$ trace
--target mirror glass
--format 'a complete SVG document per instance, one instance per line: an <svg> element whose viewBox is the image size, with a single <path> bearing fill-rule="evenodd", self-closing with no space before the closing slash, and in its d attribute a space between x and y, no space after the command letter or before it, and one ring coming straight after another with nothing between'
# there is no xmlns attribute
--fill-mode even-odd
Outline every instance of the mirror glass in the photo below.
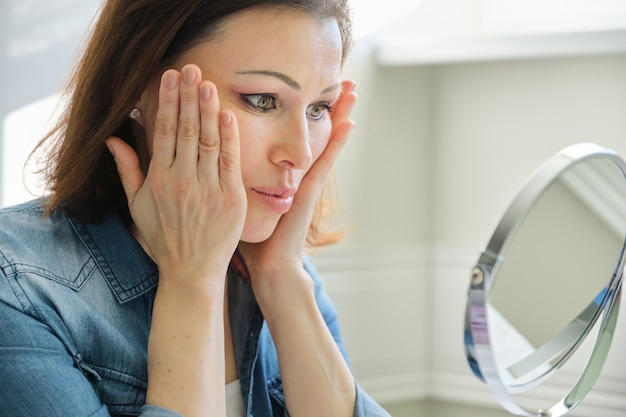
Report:
<svg viewBox="0 0 626 417"><path fill-rule="evenodd" d="M626 232L626 171L624 161L613 152L592 144L578 144L564 149L540 167L528 181L506 212L473 271L468 297L465 338L468 361L477 376L485 381L501 404L515 415L564 416L579 403L592 386L600 371L611 341L619 304ZM552 404L535 404L529 394L550 379L570 360L577 366L578 381L558 381L563 390L553 389L555 398Z"/></svg>

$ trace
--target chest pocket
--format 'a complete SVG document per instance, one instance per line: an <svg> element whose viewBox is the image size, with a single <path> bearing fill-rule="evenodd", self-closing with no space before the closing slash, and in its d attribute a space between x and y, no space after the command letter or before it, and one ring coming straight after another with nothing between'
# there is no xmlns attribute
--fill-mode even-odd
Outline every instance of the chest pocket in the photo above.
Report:
<svg viewBox="0 0 626 417"><path fill-rule="evenodd" d="M271 400L273 415L277 416L281 416L288 417L289 415L286 409L285 399L284 394L281 375L277 374L267 382L268 392Z"/></svg>
<svg viewBox="0 0 626 417"><path fill-rule="evenodd" d="M106 405L110 414L114 416L118 415L122 416L139 415L141 407L144 406L147 386L147 382L143 380L121 372L104 367L87 364L79 356L77 359L77 366L81 368L84 374L92 383L102 404Z"/></svg>

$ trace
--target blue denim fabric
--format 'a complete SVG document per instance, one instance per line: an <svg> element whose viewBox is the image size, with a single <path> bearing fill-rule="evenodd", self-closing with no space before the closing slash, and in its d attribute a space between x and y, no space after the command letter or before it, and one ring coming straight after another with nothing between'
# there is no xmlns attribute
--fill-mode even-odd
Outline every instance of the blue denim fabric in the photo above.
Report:
<svg viewBox="0 0 626 417"><path fill-rule="evenodd" d="M58 212L43 220L40 202L32 202L0 210L0 415L15 417L28 416L67 417L131 415L172 417L180 415L160 407L144 405L147 382L147 346L152 307L158 280L157 267L141 248L120 219L112 217L100 224L81 223ZM234 348L247 416L287 416L275 347L249 285L232 270L229 274L229 294ZM307 258L305 265L315 283L318 306L338 345L346 357L339 331L336 311L323 289L322 282ZM357 400L355 416L389 416L357 385Z"/></svg>

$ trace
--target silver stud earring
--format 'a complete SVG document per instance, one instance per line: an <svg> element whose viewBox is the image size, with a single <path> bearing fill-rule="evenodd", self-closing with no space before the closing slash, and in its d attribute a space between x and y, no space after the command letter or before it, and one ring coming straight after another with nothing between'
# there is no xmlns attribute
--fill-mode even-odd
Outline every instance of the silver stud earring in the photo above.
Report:
<svg viewBox="0 0 626 417"><path fill-rule="evenodd" d="M134 108L130 111L129 116L130 118L134 120L138 119L141 115L141 111L138 108Z"/></svg>

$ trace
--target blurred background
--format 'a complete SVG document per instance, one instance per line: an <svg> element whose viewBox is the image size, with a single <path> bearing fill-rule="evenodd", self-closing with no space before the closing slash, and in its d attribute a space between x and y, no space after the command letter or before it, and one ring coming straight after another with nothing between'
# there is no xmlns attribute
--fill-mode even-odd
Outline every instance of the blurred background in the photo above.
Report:
<svg viewBox="0 0 626 417"><path fill-rule="evenodd" d="M396 417L418 416L465 417L506 416L485 385L471 374L463 350L463 319L470 271L502 215L530 174L544 161L566 145L592 141L626 156L626 2L619 0L390 0L381 2L354 0L356 45L346 67L346 76L356 80L359 100L354 116L357 126L335 172L345 210L344 221L352 231L344 242L315 254L317 265L340 312L344 336L355 374L364 388ZM101 2L97 0L3 0L0 4L0 207L25 201L41 191L28 169L21 169L30 150L40 138L57 102L56 94L76 56L82 38ZM626 318L622 312L612 350L594 390L572 415L588 417L626 416ZM552 303L554 309L568 302L566 291Z"/></svg>

